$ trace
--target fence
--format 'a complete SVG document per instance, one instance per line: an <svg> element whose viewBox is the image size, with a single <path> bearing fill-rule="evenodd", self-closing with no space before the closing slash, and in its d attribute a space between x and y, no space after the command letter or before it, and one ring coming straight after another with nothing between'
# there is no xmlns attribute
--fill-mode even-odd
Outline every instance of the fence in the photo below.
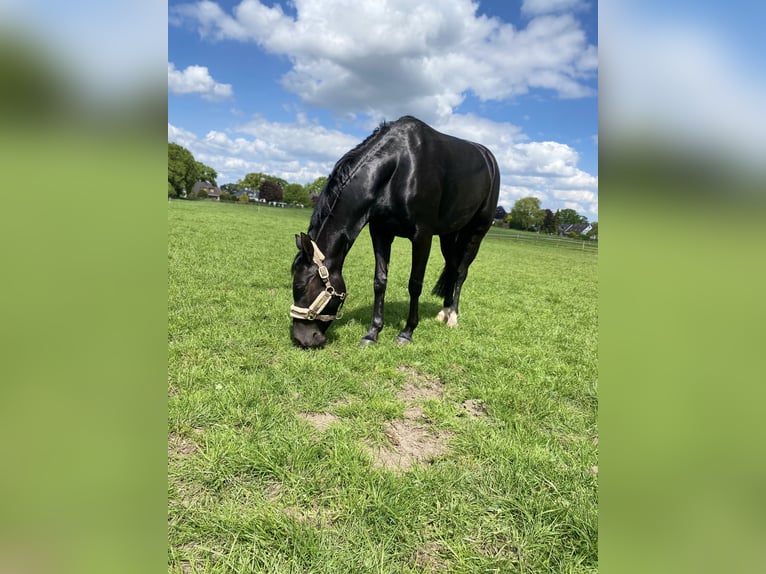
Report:
<svg viewBox="0 0 766 574"><path fill-rule="evenodd" d="M533 233L525 234L509 232L491 228L487 234L487 237L510 240L522 241L529 242L540 245L545 245L549 247L562 248L594 253L598 253L598 245L597 241L587 239L586 240L558 237L547 237Z"/></svg>

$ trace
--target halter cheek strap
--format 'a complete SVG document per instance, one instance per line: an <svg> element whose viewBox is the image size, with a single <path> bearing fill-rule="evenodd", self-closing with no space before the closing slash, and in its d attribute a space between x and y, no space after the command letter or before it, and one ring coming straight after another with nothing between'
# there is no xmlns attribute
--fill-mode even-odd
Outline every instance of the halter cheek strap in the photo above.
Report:
<svg viewBox="0 0 766 574"><path fill-rule="evenodd" d="M329 272L327 268L323 263L325 257L315 242L311 240L314 252L313 261L317 266L319 275L325 286L325 290L320 292L308 308L299 307L293 304L290 309L290 317L305 320L316 320L328 322L342 317L341 309L346 297L346 293L338 293L331 284L329 280ZM321 314L333 297L338 297L340 301L337 315Z"/></svg>

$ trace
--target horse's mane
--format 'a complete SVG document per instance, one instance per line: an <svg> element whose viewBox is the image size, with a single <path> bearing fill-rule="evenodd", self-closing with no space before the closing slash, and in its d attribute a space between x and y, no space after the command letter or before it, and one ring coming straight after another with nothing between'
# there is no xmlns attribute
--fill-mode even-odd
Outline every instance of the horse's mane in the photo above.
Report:
<svg viewBox="0 0 766 574"><path fill-rule="evenodd" d="M315 231L318 235L322 225L331 214L335 205L340 197L343 189L363 163L364 159L374 146L375 142L390 129L391 124L383 121L366 139L342 156L336 163L327 180L326 184L319 197L310 221L309 235L316 240Z"/></svg>

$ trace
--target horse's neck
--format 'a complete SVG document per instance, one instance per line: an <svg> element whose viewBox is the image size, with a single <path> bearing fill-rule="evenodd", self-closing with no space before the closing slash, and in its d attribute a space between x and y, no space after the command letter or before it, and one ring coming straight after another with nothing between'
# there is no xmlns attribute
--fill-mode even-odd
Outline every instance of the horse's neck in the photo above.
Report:
<svg viewBox="0 0 766 574"><path fill-rule="evenodd" d="M343 263L348 252L369 219L369 210L373 199L347 193L345 197L341 196L327 219L320 227L315 240L327 257L338 269L342 268Z"/></svg>

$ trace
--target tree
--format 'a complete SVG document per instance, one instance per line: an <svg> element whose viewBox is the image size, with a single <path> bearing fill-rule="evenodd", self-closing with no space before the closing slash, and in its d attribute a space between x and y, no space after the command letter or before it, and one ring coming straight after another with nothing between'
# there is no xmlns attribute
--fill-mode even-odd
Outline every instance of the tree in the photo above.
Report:
<svg viewBox="0 0 766 574"><path fill-rule="evenodd" d="M175 197L188 197L194 185L200 178L200 164L196 161L191 153L185 148L177 144L168 142L168 170L169 194ZM171 186L174 191L170 194Z"/></svg>
<svg viewBox="0 0 766 574"><path fill-rule="evenodd" d="M217 187L216 179L218 175L216 170L200 162L196 162L198 167L199 173L199 181L205 181Z"/></svg>
<svg viewBox="0 0 766 574"><path fill-rule="evenodd" d="M283 201L292 204L298 204L307 205L311 202L308 193L303 185L291 183L286 185L284 189Z"/></svg>
<svg viewBox="0 0 766 574"><path fill-rule="evenodd" d="M588 223L587 217L580 215L573 209L566 208L556 212L559 216L558 223L561 224L569 224Z"/></svg>
<svg viewBox="0 0 766 574"><path fill-rule="evenodd" d="M271 201L281 202L283 199L283 189L276 181L269 179L265 179L261 182L260 189L260 198L268 202Z"/></svg>
<svg viewBox="0 0 766 574"><path fill-rule="evenodd" d="M544 215L540 230L545 233L556 233L555 217L553 213L550 209L544 209Z"/></svg>
<svg viewBox="0 0 766 574"><path fill-rule="evenodd" d="M226 192L233 195L234 192L239 190L240 188L238 184L234 183L227 183L222 185L221 184L220 188L222 192Z"/></svg>
<svg viewBox="0 0 766 574"><path fill-rule="evenodd" d="M598 222L594 222L591 224L592 228L586 233L586 236L590 239L595 238L593 237L598 238Z"/></svg>
<svg viewBox="0 0 766 574"><path fill-rule="evenodd" d="M510 213L509 222L509 226L516 229L527 230L533 227L539 227L543 220L544 213L541 209L540 200L534 197L526 197L516 201Z"/></svg>
<svg viewBox="0 0 766 574"><path fill-rule="evenodd" d="M323 176L318 178L312 182L305 185L304 187L307 193L308 197L319 196L322 192L327 182L327 177Z"/></svg>
<svg viewBox="0 0 766 574"><path fill-rule="evenodd" d="M289 183L285 180L276 176L268 175L267 178L275 183L284 191L288 184Z"/></svg>
<svg viewBox="0 0 766 574"><path fill-rule="evenodd" d="M243 179L239 180L236 184L239 189L243 189L245 188L255 190L259 190L262 182L269 177L265 174L259 173L248 173Z"/></svg>

